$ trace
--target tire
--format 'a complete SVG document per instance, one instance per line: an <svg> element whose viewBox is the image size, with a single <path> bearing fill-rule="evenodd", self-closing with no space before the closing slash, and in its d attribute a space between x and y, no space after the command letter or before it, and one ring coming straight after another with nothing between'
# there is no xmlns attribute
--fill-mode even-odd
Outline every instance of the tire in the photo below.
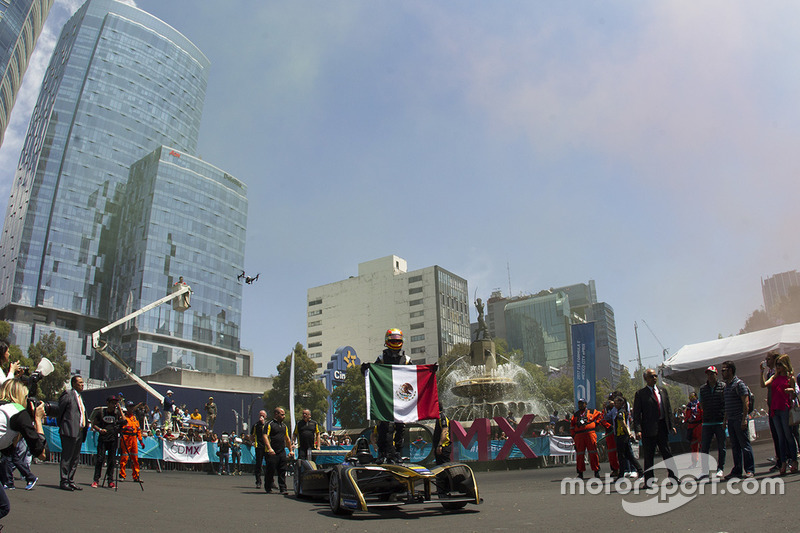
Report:
<svg viewBox="0 0 800 533"><path fill-rule="evenodd" d="M464 508L467 504L467 502L442 502L441 504L444 509L447 510L458 510Z"/></svg>
<svg viewBox="0 0 800 533"><path fill-rule="evenodd" d="M296 463L294 470L293 483L294 493L297 498L304 498L304 496L301 492L300 483L301 473L299 470L299 463Z"/></svg>
<svg viewBox="0 0 800 533"><path fill-rule="evenodd" d="M353 510L342 508L341 503L342 484L341 475L341 471L337 468L331 472L329 484L329 504L332 512L336 515L352 515Z"/></svg>

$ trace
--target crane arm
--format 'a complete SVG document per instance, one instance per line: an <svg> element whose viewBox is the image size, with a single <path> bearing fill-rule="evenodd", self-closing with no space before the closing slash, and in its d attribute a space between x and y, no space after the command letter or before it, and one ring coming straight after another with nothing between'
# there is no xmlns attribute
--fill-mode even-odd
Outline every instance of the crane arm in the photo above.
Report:
<svg viewBox="0 0 800 533"><path fill-rule="evenodd" d="M157 391L138 376L133 371L128 365L115 354L111 353L108 343L100 338L101 335L111 330L164 303L166 303L176 298L186 296L184 309L188 307L188 296L191 291L190 285L183 284L177 290L166 296L92 333L92 345L94 349L110 362L122 371L127 377L131 379L162 403L165 397Z"/></svg>

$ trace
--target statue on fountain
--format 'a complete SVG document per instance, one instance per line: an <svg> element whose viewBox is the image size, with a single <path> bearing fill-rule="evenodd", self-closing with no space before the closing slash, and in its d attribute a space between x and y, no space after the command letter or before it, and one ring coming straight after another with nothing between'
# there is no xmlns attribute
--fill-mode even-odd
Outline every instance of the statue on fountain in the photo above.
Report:
<svg viewBox="0 0 800 533"><path fill-rule="evenodd" d="M476 336L475 340L484 339L490 339L490 337L486 323L484 317L484 305L480 297L475 302L476 309L478 313L477 323Z"/></svg>

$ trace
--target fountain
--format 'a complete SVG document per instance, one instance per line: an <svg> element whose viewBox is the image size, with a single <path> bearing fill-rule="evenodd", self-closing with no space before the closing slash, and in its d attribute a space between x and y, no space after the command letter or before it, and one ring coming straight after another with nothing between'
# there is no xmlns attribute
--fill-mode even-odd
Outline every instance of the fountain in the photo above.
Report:
<svg viewBox="0 0 800 533"><path fill-rule="evenodd" d="M483 303L479 297L475 303L478 313L478 327L475 340L471 343L469 356L462 356L448 367L440 391L440 400L448 417L455 420L463 421L500 416L505 417L512 411L517 417L526 414L536 414L539 420L544 419L555 410L564 411L563 406L551 405L539 391L532 377L522 366L507 358L500 357L506 360L499 365L494 342L490 337L483 316Z"/></svg>

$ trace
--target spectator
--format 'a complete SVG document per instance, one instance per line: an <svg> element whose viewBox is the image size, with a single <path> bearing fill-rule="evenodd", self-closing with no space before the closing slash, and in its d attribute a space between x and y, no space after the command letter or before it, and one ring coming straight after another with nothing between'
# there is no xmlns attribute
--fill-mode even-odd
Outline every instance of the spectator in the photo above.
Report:
<svg viewBox="0 0 800 533"><path fill-rule="evenodd" d="M230 475L229 460L229 454L231 447L230 439L227 433L223 433L220 441L218 444L218 449L217 454L219 458L219 470L218 475L223 475L223 465L224 467L225 475Z"/></svg>
<svg viewBox="0 0 800 533"><path fill-rule="evenodd" d="M198 408L195 408L193 412L192 412L190 416L190 420L196 421L200 421L202 420L202 416Z"/></svg>
<svg viewBox="0 0 800 533"><path fill-rule="evenodd" d="M775 373L765 380L764 376L765 364L761 363L761 387L769 387L770 393L770 414L774 425L779 453L776 457L776 464L779 468L781 475L786 475L788 466L791 473L796 473L798 469L796 444L789 423L789 415L795 393L795 381L789 357L784 354L778 356L775 362Z"/></svg>
<svg viewBox="0 0 800 533"><path fill-rule="evenodd" d="M167 389L166 395L163 401L163 406L164 428L165 432L170 433L172 430L172 426L173 422L172 418L174 414L175 409L175 405L173 397L173 391Z"/></svg>
<svg viewBox="0 0 800 533"><path fill-rule="evenodd" d="M206 403L204 408L206 412L206 419L208 430L211 431L213 430L217 416L217 406L215 402L213 397L209 397L208 402Z"/></svg>
<svg viewBox="0 0 800 533"><path fill-rule="evenodd" d="M707 382L700 389L699 400L703 418L701 434L701 463L702 473L701 478L709 475L708 455L712 438L716 438L718 451L716 476L722 477L725 464L726 454L725 444L726 440L724 424L725 414L725 405L724 396L725 384L717 379L717 369L714 365L707 367L706 372Z"/></svg>
<svg viewBox="0 0 800 533"><path fill-rule="evenodd" d="M151 417L152 421L152 427L156 429L160 429L162 425L162 413L159 406L157 404L153 410Z"/></svg>
<svg viewBox="0 0 800 533"><path fill-rule="evenodd" d="M753 453L748 434L746 415L749 411L750 391L746 384L736 376L736 365L731 361L724 361L721 366L723 379L726 383L724 394L728 433L731 443L734 465L730 473L725 476L725 480L744 477L748 478L753 477L755 468Z"/></svg>

